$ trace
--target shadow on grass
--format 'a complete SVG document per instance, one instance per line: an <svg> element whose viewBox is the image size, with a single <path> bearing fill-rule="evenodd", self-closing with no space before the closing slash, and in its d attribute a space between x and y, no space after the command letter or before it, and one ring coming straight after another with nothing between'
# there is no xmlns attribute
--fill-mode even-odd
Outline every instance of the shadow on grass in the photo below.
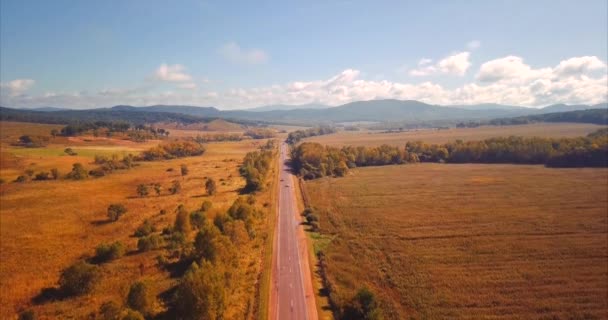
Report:
<svg viewBox="0 0 608 320"><path fill-rule="evenodd" d="M112 223L113 221L109 219L104 219L102 220L97 220L91 221L91 224L95 226L100 226Z"/></svg>

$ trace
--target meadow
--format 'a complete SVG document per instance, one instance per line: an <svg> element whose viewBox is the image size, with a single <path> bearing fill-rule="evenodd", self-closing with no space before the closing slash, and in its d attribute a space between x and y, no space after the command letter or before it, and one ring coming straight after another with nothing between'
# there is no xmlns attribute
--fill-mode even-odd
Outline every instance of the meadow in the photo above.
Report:
<svg viewBox="0 0 608 320"><path fill-rule="evenodd" d="M9 145L21 134L47 135L53 127L45 125L18 123L0 123L3 138L0 168L0 176L5 181L0 186L1 203L0 210L0 319L14 319L21 310L32 309L39 319L75 318L80 319L94 317L103 302L112 301L123 304L133 281L140 280L150 283L155 300L154 312L160 314L167 309L163 299L171 295L171 290L180 279L172 272L158 267L157 258L163 251L138 252L134 231L148 219L157 230L173 226L178 205L183 204L189 212L197 210L206 199L212 202L212 208L207 214L208 219L226 211L239 196L245 183L238 170L246 153L257 149L264 140L215 143L208 144L204 155L163 161L143 162L128 170L118 170L104 177L75 181L65 179L19 183L11 182L29 168L35 172L57 168L62 175L68 173L73 163L81 162L87 170L95 168L93 163L95 155L134 154L160 142L155 140L139 143L115 139L78 138L52 137L48 146L41 148L24 148ZM90 294L40 303L35 300L43 290L56 287L60 272L77 260L93 256L99 244L120 241L126 245L126 255L112 262L102 264L102 281ZM230 290L225 319L242 318L250 319L256 314L257 286L261 271L263 254L269 231L265 217L256 227L257 237L239 247L238 260L239 272L234 274L232 282L244 284ZM129 210L119 221L109 223L105 212L110 203L122 203ZM136 191L139 184L160 183L162 190L159 196L152 190L150 195L141 198ZM266 192L256 194L257 204L269 214L273 194ZM217 182L217 193L209 196L205 190L205 182L209 177ZM168 191L174 180L181 182L181 191L173 195ZM180 172L180 165L187 165L189 173L183 177ZM70 146L78 155L70 156L62 151Z"/></svg>
<svg viewBox="0 0 608 320"><path fill-rule="evenodd" d="M509 136L540 137L573 137L584 136L594 131L606 127L592 124L572 123L541 123L537 124L516 125L508 126L483 126L475 128L424 129L399 132L388 132L364 130L358 131L341 131L337 133L307 138L303 141L316 142L326 145L339 146L346 146L350 145L357 146L376 146L384 144L393 145L403 145L408 141L422 141L426 143L434 143L436 144L454 141L458 139L465 140L481 140L489 138Z"/></svg>
<svg viewBox="0 0 608 320"><path fill-rule="evenodd" d="M331 298L341 304L362 287L367 287L377 296L386 319L604 319L608 312L608 242L608 169L554 169L530 165L436 164L408 165L358 168L341 178L323 178L306 182L305 186L311 205L318 209L320 232L311 234L316 251L323 253Z"/></svg>

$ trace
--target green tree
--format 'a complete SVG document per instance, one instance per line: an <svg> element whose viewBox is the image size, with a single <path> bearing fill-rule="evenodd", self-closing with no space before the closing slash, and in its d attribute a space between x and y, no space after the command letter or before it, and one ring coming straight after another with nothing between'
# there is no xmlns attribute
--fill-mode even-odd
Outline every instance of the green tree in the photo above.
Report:
<svg viewBox="0 0 608 320"><path fill-rule="evenodd" d="M141 281L139 281L132 284L129 291L127 299L127 305L132 309L140 312L145 315L150 314L153 308L154 298L148 284Z"/></svg>
<svg viewBox="0 0 608 320"><path fill-rule="evenodd" d="M121 257L125 254L126 249L123 243L119 241L109 244L102 244L96 247L96 260L100 262L105 262L117 259Z"/></svg>
<svg viewBox="0 0 608 320"><path fill-rule="evenodd" d="M122 204L110 204L107 210L107 214L108 218L112 221L116 221L123 215L127 212L127 208Z"/></svg>
<svg viewBox="0 0 608 320"><path fill-rule="evenodd" d="M215 180L211 178L210 178L206 180L205 187L208 195L213 195L217 192L217 188Z"/></svg>
<svg viewBox="0 0 608 320"><path fill-rule="evenodd" d="M62 273L59 282L60 290L67 295L72 296L85 294L91 292L94 287L100 280L100 272L99 267L82 261L80 261L65 269Z"/></svg>
<svg viewBox="0 0 608 320"><path fill-rule="evenodd" d="M174 300L178 319L191 320L203 319L214 320L218 320L223 319L226 306L226 302L225 281L224 274L220 268L204 260L199 268L195 263L190 268L185 274L177 288Z"/></svg>
<svg viewBox="0 0 608 320"><path fill-rule="evenodd" d="M174 225L174 230L186 234L191 231L190 217L184 205L180 204L177 209L176 208L177 213Z"/></svg>

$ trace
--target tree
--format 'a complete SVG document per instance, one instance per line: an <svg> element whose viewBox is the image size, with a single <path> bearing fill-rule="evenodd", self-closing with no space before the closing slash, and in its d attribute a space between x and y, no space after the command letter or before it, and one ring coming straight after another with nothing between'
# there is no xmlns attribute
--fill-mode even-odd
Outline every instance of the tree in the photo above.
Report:
<svg viewBox="0 0 608 320"><path fill-rule="evenodd" d="M353 319L372 320L379 320L383 319L382 313L374 294L370 290L365 287L362 287L344 309L343 319Z"/></svg>
<svg viewBox="0 0 608 320"><path fill-rule="evenodd" d="M112 204L108 206L107 212L108 218L112 221L116 221L123 215L127 212L127 211L126 207L122 204Z"/></svg>
<svg viewBox="0 0 608 320"><path fill-rule="evenodd" d="M123 256L126 250L124 245L121 241L117 241L110 244L103 244L99 245L96 249L96 260L100 262L105 262L117 259Z"/></svg>
<svg viewBox="0 0 608 320"><path fill-rule="evenodd" d="M176 290L174 300L178 319L191 320L201 319L216 320L223 319L226 306L225 279L221 268L213 265L207 261L202 261L200 268L194 262L182 279Z"/></svg>
<svg viewBox="0 0 608 320"><path fill-rule="evenodd" d="M215 225L209 224L205 224L197 234L196 233L194 244L195 252L198 258L207 260L208 261L215 262L219 253L219 238L221 235L218 229Z"/></svg>
<svg viewBox="0 0 608 320"><path fill-rule="evenodd" d="M137 193L140 197L144 197L148 195L149 194L149 190L147 185L145 184L139 184L137 187Z"/></svg>
<svg viewBox="0 0 608 320"><path fill-rule="evenodd" d="M172 186L169 189L170 193L172 194L176 194L180 192L181 190L181 183L179 181L175 180L172 182Z"/></svg>
<svg viewBox="0 0 608 320"><path fill-rule="evenodd" d="M19 313L18 320L35 320L36 318L36 316L33 310L29 309Z"/></svg>
<svg viewBox="0 0 608 320"><path fill-rule="evenodd" d="M159 196L160 196L162 189L161 185L158 183L154 183L153 187L158 197Z"/></svg>
<svg viewBox="0 0 608 320"><path fill-rule="evenodd" d="M215 180L211 178L210 178L206 180L205 187L208 195L213 195L217 192L217 188Z"/></svg>
<svg viewBox="0 0 608 320"><path fill-rule="evenodd" d="M69 296L80 295L91 292L94 287L100 280L100 274L99 267L82 261L79 261L62 272L59 282L59 285L62 292Z"/></svg>
<svg viewBox="0 0 608 320"><path fill-rule="evenodd" d="M36 174L34 180L47 180L51 179L49 177L50 173L48 172L40 172Z"/></svg>
<svg viewBox="0 0 608 320"><path fill-rule="evenodd" d="M187 175L188 175L189 171L188 167L186 166L188 165L182 164L181 163L180 170L181 168L181 173L182 177L183 177Z"/></svg>
<svg viewBox="0 0 608 320"><path fill-rule="evenodd" d="M101 317L102 320L119 320L121 309L120 305L117 303L113 301L105 301L100 307L99 313Z"/></svg>
<svg viewBox="0 0 608 320"><path fill-rule="evenodd" d="M190 217L187 210L186 209L183 204L180 204L177 209L176 208L177 213L174 225L174 230L186 234L191 230Z"/></svg>
<svg viewBox="0 0 608 320"><path fill-rule="evenodd" d="M84 167L81 163L74 163L71 172L67 174L69 175L67 177L70 179L76 180L80 180L88 178L88 174Z"/></svg>
<svg viewBox="0 0 608 320"><path fill-rule="evenodd" d="M151 291L146 283L141 281L139 281L132 284L129 291L127 299L127 305L132 309L138 311L144 315L149 314L152 310L154 302L154 298Z"/></svg>
<svg viewBox="0 0 608 320"><path fill-rule="evenodd" d="M206 200L202 203L200 211L206 212L212 208L212 202L208 200Z"/></svg>
<svg viewBox="0 0 608 320"><path fill-rule="evenodd" d="M196 211L191 213L190 218L191 225L200 230L206 222L206 217L204 213L200 211Z"/></svg>
<svg viewBox="0 0 608 320"><path fill-rule="evenodd" d="M144 237L140 238L138 241L137 246L139 251L144 252L158 249L162 247L163 245L163 239L160 235L156 234L151 234L151 235Z"/></svg>
<svg viewBox="0 0 608 320"><path fill-rule="evenodd" d="M145 320L144 316L139 312L131 309L127 309L124 314L121 318L120 320Z"/></svg>

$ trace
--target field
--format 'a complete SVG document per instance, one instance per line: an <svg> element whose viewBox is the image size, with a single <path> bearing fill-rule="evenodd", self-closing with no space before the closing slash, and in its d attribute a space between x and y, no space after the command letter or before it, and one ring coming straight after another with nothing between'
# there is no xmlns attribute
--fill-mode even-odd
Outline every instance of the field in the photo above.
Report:
<svg viewBox="0 0 608 320"><path fill-rule="evenodd" d="M386 319L573 319L605 319L608 315L608 169L551 169L540 166L516 165L478 165L417 164L409 165L359 168L344 178L325 178L306 182L306 190L313 206L319 208L321 234L312 234L316 250L324 252L327 265L326 274L331 283L334 298L349 297L362 286L367 286L379 297Z"/></svg>
<svg viewBox="0 0 608 320"><path fill-rule="evenodd" d="M45 148L25 148L10 146L9 142L21 134L35 132L42 134L55 127L33 124L10 124L11 132L5 132L6 123L2 123L2 148L0 174L4 181L0 186L1 203L0 210L0 319L16 319L16 313L32 307L39 319L86 318L97 311L103 302L110 300L123 304L131 284L136 280L145 280L152 284L154 296L166 296L179 279L167 271L156 267L156 257L165 251L138 252L134 230L148 218L159 231L173 225L178 204L184 204L189 212L196 210L206 199L214 204L208 218L212 219L215 213L225 211L239 195L244 182L237 171L245 154L256 149L263 141L245 141L207 144L204 155L164 161L142 162L132 169L116 171L105 177L87 179L82 181L60 180L13 183L14 178L30 168L35 172L57 168L63 176L69 171L73 163L81 162L87 170L94 168L93 159L96 154L134 154L160 142L154 141L139 143L114 139L91 140L56 138ZM32 300L45 289L56 287L60 272L80 258L93 256L96 245L118 240L126 244L128 253L120 259L102 265L102 281L90 295L37 304ZM268 229L261 220L256 238L239 249L239 272L233 275L233 282L248 284L231 292L226 311L226 320L245 314L248 319L255 313L256 285L260 273L262 253ZM129 212L117 222L107 223L106 210L110 203L123 203ZM162 194L137 197L136 186L149 183L161 183ZM212 196L207 196L204 186L206 178L213 178L218 183L218 192ZM271 193L261 193L256 196L259 207L271 201ZM174 180L181 181L182 191L172 196L168 190ZM166 307L159 297L154 308L161 313ZM77 152L78 156L68 156L62 151L69 146ZM188 165L189 173L182 178L180 171L180 164Z"/></svg>
<svg viewBox="0 0 608 320"><path fill-rule="evenodd" d="M545 123L541 124L536 124L505 126L484 126L476 128L455 128L436 130L438 129L422 129L414 131L409 131L390 133L382 133L379 131L343 131L333 134L313 137L305 139L305 141L316 142L326 145L341 146L350 145L361 146L359 145L371 146L375 146L383 144L396 145L404 145L408 141L415 141L419 140L428 143L444 143L458 139L465 140L480 140L494 137L511 136L509 135L532 137L530 136L547 137L574 137L583 136L594 131L606 127L591 124L569 123Z"/></svg>

